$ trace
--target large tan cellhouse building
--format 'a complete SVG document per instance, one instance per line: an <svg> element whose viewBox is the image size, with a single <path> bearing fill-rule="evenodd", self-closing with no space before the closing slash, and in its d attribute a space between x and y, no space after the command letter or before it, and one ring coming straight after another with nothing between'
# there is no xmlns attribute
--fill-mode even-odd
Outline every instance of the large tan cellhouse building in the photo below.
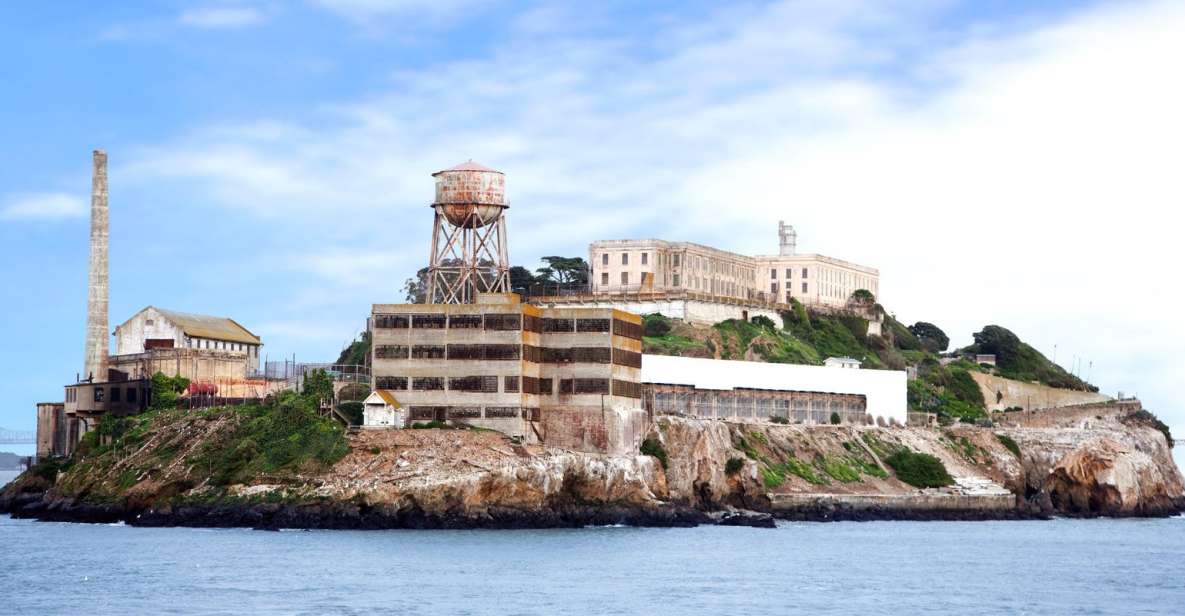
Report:
<svg viewBox="0 0 1185 616"><path fill-rule="evenodd" d="M674 242L655 239L597 241L590 244L589 256L591 267L590 285L593 294L616 294L638 292L690 292L730 299L783 303L795 299L806 305L843 307L855 290L866 289L879 297L879 273L877 269L818 254L797 254L796 249L796 234L791 226L779 222L779 254L748 256L690 242Z"/></svg>

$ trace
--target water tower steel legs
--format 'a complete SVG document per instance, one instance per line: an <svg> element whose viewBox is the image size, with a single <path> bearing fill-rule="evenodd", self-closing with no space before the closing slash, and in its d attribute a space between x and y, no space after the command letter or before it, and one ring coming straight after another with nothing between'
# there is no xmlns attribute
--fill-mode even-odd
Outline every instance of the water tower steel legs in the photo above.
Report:
<svg viewBox="0 0 1185 616"><path fill-rule="evenodd" d="M499 216L487 223L476 210L470 213L462 225L454 226L438 208L435 216L426 301L430 303L473 303L478 293L500 293L509 291L509 264L504 216Z"/></svg>

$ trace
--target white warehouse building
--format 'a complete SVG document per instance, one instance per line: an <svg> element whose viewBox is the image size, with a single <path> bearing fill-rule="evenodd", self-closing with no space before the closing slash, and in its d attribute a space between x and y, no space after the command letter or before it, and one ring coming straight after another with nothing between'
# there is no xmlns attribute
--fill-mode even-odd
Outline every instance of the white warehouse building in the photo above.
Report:
<svg viewBox="0 0 1185 616"><path fill-rule="evenodd" d="M907 420L907 375L904 371L849 369L835 367L709 359L645 354L642 363L641 376L646 409L656 414L678 414L697 417L765 420L778 415L792 421L811 423L828 423L836 413L844 423L879 423L905 425Z"/></svg>

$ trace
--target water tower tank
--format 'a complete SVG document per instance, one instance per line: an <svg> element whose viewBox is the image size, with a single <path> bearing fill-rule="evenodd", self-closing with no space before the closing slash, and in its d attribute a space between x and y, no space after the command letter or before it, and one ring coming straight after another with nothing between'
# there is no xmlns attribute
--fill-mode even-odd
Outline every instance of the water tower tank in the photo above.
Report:
<svg viewBox="0 0 1185 616"><path fill-rule="evenodd" d="M478 228L496 221L507 207L504 192L505 181L503 173L471 161L432 174L436 179L434 208L455 227Z"/></svg>

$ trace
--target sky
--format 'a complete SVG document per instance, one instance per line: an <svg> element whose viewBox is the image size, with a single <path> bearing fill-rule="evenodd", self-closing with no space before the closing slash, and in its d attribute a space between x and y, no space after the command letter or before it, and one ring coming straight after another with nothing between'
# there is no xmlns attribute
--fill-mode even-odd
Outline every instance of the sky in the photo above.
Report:
<svg viewBox="0 0 1185 616"><path fill-rule="evenodd" d="M264 338L267 357L329 362L364 327L370 304L402 300L401 283L428 260L433 172L472 159L507 173L511 261L534 268L542 255L584 255L596 239L653 238L692 241L748 254L775 253L779 219L798 228L799 248L880 268L880 301L903 322L933 321L962 346L985 324L1000 324L1109 393L1132 393L1184 435L1182 285L1178 282L1185 108L1185 3L835 0L772 2L500 2L493 0L313 0L282 2L7 3L0 10L0 262L6 292L0 315L8 329L0 364L0 428L33 429L36 401L62 400L62 386L82 370L91 150L102 147L110 156L111 328L147 305L232 317Z"/></svg>

